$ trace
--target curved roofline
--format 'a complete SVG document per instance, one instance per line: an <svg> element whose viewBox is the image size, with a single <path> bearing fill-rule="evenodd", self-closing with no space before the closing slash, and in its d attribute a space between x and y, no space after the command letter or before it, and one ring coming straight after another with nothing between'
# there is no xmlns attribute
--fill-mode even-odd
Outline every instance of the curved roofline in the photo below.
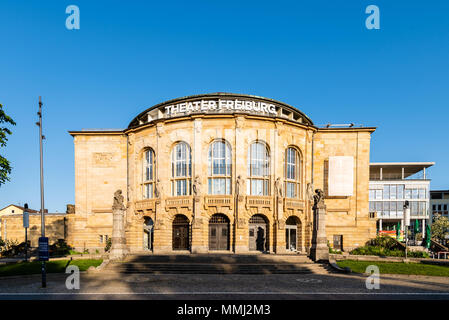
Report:
<svg viewBox="0 0 449 320"><path fill-rule="evenodd" d="M243 94L222 92L214 92L216 93L199 94L195 95L185 96L169 100L163 102L152 106L152 107L148 108L142 112L132 119L127 128L128 129L135 128L140 125L135 125L133 126L131 125L141 117L150 111L158 108L162 106L175 103L179 101L191 99L203 98L208 97L208 98L217 97L224 97L228 96L235 97L250 98L267 101L268 102L275 103L282 106L291 111L297 112L305 119L309 122L311 126L314 126L313 122L310 118L297 108L283 102L268 98L254 95Z"/></svg>

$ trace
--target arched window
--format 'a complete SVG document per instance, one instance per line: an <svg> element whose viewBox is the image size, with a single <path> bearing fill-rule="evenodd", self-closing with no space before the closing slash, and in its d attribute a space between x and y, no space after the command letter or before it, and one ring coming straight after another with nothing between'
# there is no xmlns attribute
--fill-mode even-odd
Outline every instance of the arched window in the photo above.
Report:
<svg viewBox="0 0 449 320"><path fill-rule="evenodd" d="M260 142L254 142L249 146L248 151L248 173L247 194L250 195L266 196L270 194L270 173L269 152L267 147L264 143Z"/></svg>
<svg viewBox="0 0 449 320"><path fill-rule="evenodd" d="M184 142L180 142L175 145L172 151L171 160L172 161L171 165L172 177L171 182L172 196L183 196L191 194L191 177L192 173L191 160L191 152L190 148L188 144Z"/></svg>
<svg viewBox="0 0 449 320"><path fill-rule="evenodd" d="M300 158L299 153L294 147L290 147L286 149L285 156L285 196L288 198L299 198L300 192Z"/></svg>
<svg viewBox="0 0 449 320"><path fill-rule="evenodd" d="M155 155L153 149L149 149L144 152L143 167L143 197L147 199L152 198L154 197L154 193L155 171Z"/></svg>
<svg viewBox="0 0 449 320"><path fill-rule="evenodd" d="M231 195L231 149L227 143L223 140L213 141L209 148L208 159L208 193L212 195Z"/></svg>

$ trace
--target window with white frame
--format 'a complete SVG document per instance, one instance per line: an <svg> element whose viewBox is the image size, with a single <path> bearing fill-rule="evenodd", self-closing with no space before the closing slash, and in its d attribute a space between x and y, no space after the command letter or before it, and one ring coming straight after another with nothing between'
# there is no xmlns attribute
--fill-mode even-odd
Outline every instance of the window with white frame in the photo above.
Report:
<svg viewBox="0 0 449 320"><path fill-rule="evenodd" d="M184 142L178 142L174 147L172 151L171 158L171 169L172 175L171 184L172 196L183 196L191 194L191 177L192 173L191 158L191 150L188 144Z"/></svg>
<svg viewBox="0 0 449 320"><path fill-rule="evenodd" d="M151 149L147 149L144 154L143 169L143 198L148 199L153 198L154 196L155 171L155 155L153 150Z"/></svg>
<svg viewBox="0 0 449 320"><path fill-rule="evenodd" d="M292 147L287 147L285 154L285 196L289 198L299 198L300 192L300 157L299 153L296 149Z"/></svg>
<svg viewBox="0 0 449 320"><path fill-rule="evenodd" d="M231 195L231 169L232 165L231 154L231 148L224 140L218 140L211 143L208 154L208 193L212 195Z"/></svg>
<svg viewBox="0 0 449 320"><path fill-rule="evenodd" d="M266 196L270 194L270 170L269 151L265 143L261 142L254 142L249 146L248 151L248 172L247 194L249 195Z"/></svg>

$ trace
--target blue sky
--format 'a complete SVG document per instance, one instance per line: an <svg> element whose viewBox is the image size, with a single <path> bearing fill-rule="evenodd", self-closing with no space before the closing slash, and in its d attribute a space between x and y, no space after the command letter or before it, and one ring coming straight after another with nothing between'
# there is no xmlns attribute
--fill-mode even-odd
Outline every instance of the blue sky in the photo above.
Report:
<svg viewBox="0 0 449 320"><path fill-rule="evenodd" d="M51 211L64 211L66 203L74 203L74 150L72 137L66 131L86 128L125 128L135 115L154 104L180 96L221 91L259 95L279 100L297 107L305 113L318 125L352 122L378 128L372 137L371 161L435 161L436 165L429 171L433 189L449 189L449 146L447 130L449 115L449 36L448 1L222 1L57 1L25 1L1 0L0 5L0 102L17 123L7 147L0 150L13 164L12 181L0 186L0 207L13 203L29 203L31 208L39 208L39 154L37 118L38 96L42 95L44 104L45 164L45 191L46 207ZM380 9L380 30L366 30L365 25L365 7L375 3ZM72 3L80 8L80 30L67 30L65 8Z"/></svg>

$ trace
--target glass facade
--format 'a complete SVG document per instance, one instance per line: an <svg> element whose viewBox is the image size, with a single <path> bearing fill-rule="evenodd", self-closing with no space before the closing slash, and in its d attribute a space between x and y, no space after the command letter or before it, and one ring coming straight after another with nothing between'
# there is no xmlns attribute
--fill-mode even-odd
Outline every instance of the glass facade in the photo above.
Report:
<svg viewBox="0 0 449 320"><path fill-rule="evenodd" d="M409 201L410 215L426 217L428 214L428 192L427 188L410 186L403 184L385 184L384 186L380 185L375 188L372 185L369 191L369 212L377 212L379 218L396 218L403 219L405 199Z"/></svg>

